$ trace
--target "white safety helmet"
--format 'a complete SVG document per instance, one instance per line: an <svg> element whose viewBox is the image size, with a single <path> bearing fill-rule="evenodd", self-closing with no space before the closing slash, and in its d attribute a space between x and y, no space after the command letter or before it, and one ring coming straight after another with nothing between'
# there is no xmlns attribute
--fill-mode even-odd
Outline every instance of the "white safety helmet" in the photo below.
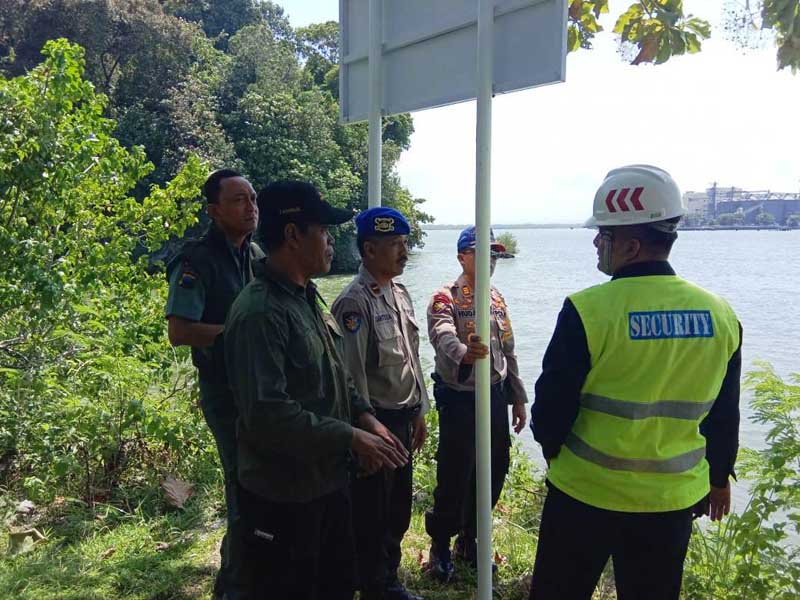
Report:
<svg viewBox="0 0 800 600"><path fill-rule="evenodd" d="M657 167L648 165L629 165L610 171L596 193L594 201L593 215L586 223L586 227L635 225L653 223L654 228L667 232L674 232L678 224L660 223L686 214L681 192L674 180L667 172Z"/></svg>

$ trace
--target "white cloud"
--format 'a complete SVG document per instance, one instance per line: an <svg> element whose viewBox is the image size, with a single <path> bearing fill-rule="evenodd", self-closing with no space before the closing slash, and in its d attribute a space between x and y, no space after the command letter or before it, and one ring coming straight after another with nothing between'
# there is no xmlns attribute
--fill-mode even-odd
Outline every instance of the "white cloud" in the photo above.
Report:
<svg viewBox="0 0 800 600"><path fill-rule="evenodd" d="M493 222L578 222L587 216L595 189L609 168L635 162L653 163L670 170L683 189L701 190L715 182L751 188L795 191L800 185L800 156L797 151L800 123L796 117L800 90L800 77L775 72L774 48L744 55L725 40L708 41L699 55L676 58L661 66L632 67L620 62L612 39L603 39L594 50L569 56L566 83L497 97L493 106ZM400 160L400 175L412 192L429 200L425 208L441 222L469 222L474 216L474 102L415 114L415 132L410 150Z"/></svg>
<svg viewBox="0 0 800 600"><path fill-rule="evenodd" d="M796 148L800 135L800 75L776 71L774 46L745 54L720 36L720 28L715 26L713 39L705 42L701 54L675 58L660 66L631 67L620 60L612 34L599 34L594 49L569 55L566 83L497 97L494 102L493 169L493 222L579 222L587 216L596 187L610 168L632 162L651 162L669 170L684 190L701 190L716 181L721 185L795 192L800 186L800 154ZM415 132L410 150L402 156L399 167L402 179L415 195L429 199L424 208L443 223L465 223L474 219L475 103L466 103L414 114ZM282 2L295 25L337 17L337 1L289 0ZM686 8L715 23L720 20L722 0L694 0ZM613 25L614 17L603 17L602 24L609 30ZM611 7L621 9L630 2L615 0Z"/></svg>

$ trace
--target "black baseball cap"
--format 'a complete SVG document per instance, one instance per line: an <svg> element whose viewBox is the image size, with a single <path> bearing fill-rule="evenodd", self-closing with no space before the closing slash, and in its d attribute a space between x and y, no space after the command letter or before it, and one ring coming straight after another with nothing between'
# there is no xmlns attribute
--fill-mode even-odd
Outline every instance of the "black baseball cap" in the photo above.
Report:
<svg viewBox="0 0 800 600"><path fill-rule="evenodd" d="M335 207L323 200L314 185L308 182L292 180L286 180L272 183L258 193L257 200L261 219L265 221L280 221L304 224L337 225L344 223L353 218L352 211Z"/></svg>

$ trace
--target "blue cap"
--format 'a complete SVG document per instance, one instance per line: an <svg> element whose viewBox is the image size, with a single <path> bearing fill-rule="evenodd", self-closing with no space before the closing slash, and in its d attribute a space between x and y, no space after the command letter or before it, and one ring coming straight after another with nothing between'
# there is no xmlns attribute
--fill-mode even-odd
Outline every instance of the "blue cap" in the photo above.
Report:
<svg viewBox="0 0 800 600"><path fill-rule="evenodd" d="M470 226L462 231L458 238L457 249L459 253L469 249L474 249L476 246L476 230L475 226ZM495 252L503 252L507 251L504 245L496 242L493 231L490 228L490 234L491 250Z"/></svg>
<svg viewBox="0 0 800 600"><path fill-rule="evenodd" d="M393 208L383 207L375 207L362 212L354 219L357 227L357 233L359 237L368 237L384 235L408 235L411 229L409 223L401 213Z"/></svg>

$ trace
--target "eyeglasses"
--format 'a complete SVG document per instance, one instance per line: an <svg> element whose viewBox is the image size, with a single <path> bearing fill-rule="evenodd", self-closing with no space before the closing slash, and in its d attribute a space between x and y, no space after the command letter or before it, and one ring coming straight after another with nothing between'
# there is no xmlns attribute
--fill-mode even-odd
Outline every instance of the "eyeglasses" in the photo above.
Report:
<svg viewBox="0 0 800 600"><path fill-rule="evenodd" d="M606 242L610 242L613 241L613 230L609 228L599 228L598 234L601 239Z"/></svg>

